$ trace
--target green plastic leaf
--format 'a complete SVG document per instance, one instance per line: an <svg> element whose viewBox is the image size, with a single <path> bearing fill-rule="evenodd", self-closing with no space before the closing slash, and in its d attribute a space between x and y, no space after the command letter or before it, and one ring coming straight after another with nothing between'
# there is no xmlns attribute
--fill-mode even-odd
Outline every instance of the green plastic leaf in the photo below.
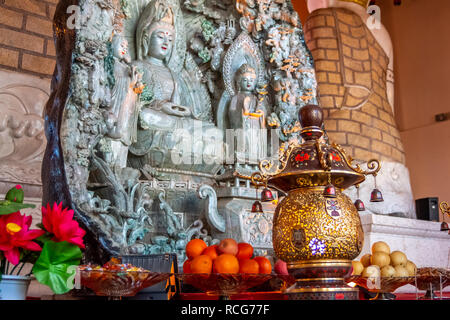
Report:
<svg viewBox="0 0 450 320"><path fill-rule="evenodd" d="M31 204L20 203L14 202L7 200L0 200L0 215L5 215L13 213L21 210L27 208L35 208L35 205Z"/></svg>
<svg viewBox="0 0 450 320"><path fill-rule="evenodd" d="M75 269L80 263L82 257L82 253L79 247L73 244L66 242L59 242L49 241L44 244L43 249L39 258L36 262L33 268L33 274L39 282L50 287L51 290L56 294L63 294L73 289L74 285Z"/></svg>

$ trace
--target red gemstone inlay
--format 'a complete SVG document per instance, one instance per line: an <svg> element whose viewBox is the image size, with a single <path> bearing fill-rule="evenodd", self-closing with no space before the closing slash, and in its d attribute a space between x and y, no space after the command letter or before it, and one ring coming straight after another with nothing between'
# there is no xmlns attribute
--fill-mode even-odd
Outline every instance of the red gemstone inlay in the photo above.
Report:
<svg viewBox="0 0 450 320"><path fill-rule="evenodd" d="M335 295L335 299L337 300L341 300L345 299L345 295L342 293L336 293Z"/></svg>

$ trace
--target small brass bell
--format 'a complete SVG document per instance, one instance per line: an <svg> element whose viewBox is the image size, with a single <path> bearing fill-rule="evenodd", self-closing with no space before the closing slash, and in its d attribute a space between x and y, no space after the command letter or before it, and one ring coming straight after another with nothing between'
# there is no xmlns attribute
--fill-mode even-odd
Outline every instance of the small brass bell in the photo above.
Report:
<svg viewBox="0 0 450 320"><path fill-rule="evenodd" d="M253 203L251 212L254 213L263 213L262 205L261 202L257 200Z"/></svg>
<svg viewBox="0 0 450 320"><path fill-rule="evenodd" d="M356 185L357 195L357 199L354 204L358 212L359 211L365 211L365 206L362 200L360 200L359 187L359 185Z"/></svg>
<svg viewBox="0 0 450 320"><path fill-rule="evenodd" d="M383 202L384 200L381 191L375 188L371 193L370 202Z"/></svg>
<svg viewBox="0 0 450 320"><path fill-rule="evenodd" d="M365 206L362 200L358 199L357 199L354 204L358 212L359 211L365 211Z"/></svg>
<svg viewBox="0 0 450 320"><path fill-rule="evenodd" d="M336 189L335 189L334 185L330 184L325 187L323 195L327 198L335 198L337 197L336 193Z"/></svg>
<svg viewBox="0 0 450 320"><path fill-rule="evenodd" d="M261 201L264 202L270 202L274 200L273 194L271 190L267 188L265 188L262 190L261 197Z"/></svg>
<svg viewBox="0 0 450 320"><path fill-rule="evenodd" d="M441 227L441 229L439 230L444 231L449 231L450 229L447 223L446 222L442 222Z"/></svg>

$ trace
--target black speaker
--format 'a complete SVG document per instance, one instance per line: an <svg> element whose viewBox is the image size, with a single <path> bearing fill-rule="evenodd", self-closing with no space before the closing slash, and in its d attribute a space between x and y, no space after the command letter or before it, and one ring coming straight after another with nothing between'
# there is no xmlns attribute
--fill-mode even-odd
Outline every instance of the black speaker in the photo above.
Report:
<svg viewBox="0 0 450 320"><path fill-rule="evenodd" d="M439 221L439 202L438 198L426 198L418 199L414 202L416 202L416 209L417 219L423 220L434 221Z"/></svg>

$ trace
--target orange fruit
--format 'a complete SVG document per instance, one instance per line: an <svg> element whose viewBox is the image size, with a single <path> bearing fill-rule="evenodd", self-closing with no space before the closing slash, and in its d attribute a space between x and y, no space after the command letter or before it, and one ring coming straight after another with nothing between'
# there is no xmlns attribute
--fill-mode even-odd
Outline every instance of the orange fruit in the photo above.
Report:
<svg viewBox="0 0 450 320"><path fill-rule="evenodd" d="M213 269L215 273L238 273L239 271L239 262L237 258L234 255L225 253L220 255L214 260L213 267Z"/></svg>
<svg viewBox="0 0 450 320"><path fill-rule="evenodd" d="M219 243L218 248L218 250L220 254L227 254L236 255L238 252L238 244L234 239L226 238L228 239L224 239Z"/></svg>
<svg viewBox="0 0 450 320"><path fill-rule="evenodd" d="M260 273L259 272L259 266L258 262L252 259L245 259L239 261L239 267L240 265L239 273L256 274Z"/></svg>
<svg viewBox="0 0 450 320"><path fill-rule="evenodd" d="M210 256L205 255L201 255L196 257L191 261L190 265L191 273L211 273L212 269L212 266L213 262Z"/></svg>
<svg viewBox="0 0 450 320"><path fill-rule="evenodd" d="M267 258L263 257L256 257L252 260L255 260L259 265L259 273L264 274L271 274L272 270L272 266L270 262Z"/></svg>
<svg viewBox="0 0 450 320"><path fill-rule="evenodd" d="M238 246L238 252L236 256L239 260L250 259L253 255L253 248L250 244L246 243L239 243Z"/></svg>
<svg viewBox="0 0 450 320"><path fill-rule="evenodd" d="M204 249L207 248L207 244L201 239L194 239L190 241L189 241L187 245L186 246L186 254L190 261L191 260L196 257L201 255Z"/></svg>
<svg viewBox="0 0 450 320"><path fill-rule="evenodd" d="M212 260L214 260L218 257L217 246L218 245L213 245L204 249L204 252L203 250L202 255L206 255L210 256Z"/></svg>
<svg viewBox="0 0 450 320"><path fill-rule="evenodd" d="M190 260L186 260L183 265L183 273L191 273L191 270L190 265L191 261Z"/></svg>

